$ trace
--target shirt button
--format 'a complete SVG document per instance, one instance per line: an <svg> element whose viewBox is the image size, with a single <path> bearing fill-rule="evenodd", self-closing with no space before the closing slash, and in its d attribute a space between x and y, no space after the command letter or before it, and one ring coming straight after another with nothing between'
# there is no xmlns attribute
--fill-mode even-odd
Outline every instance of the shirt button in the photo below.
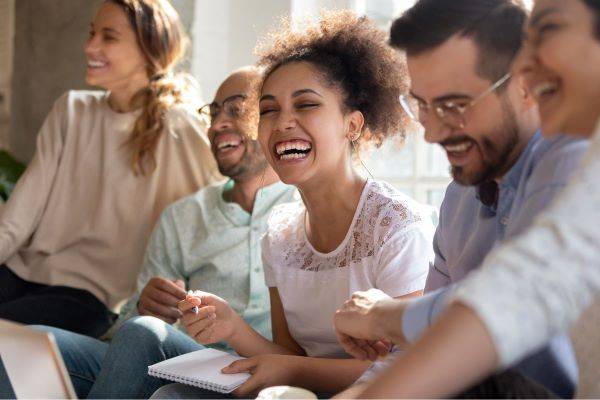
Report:
<svg viewBox="0 0 600 400"><path fill-rule="evenodd" d="M502 225L507 225L509 221L509 218L505 216L506 217L502 217L500 221Z"/></svg>
<svg viewBox="0 0 600 400"><path fill-rule="evenodd" d="M261 271L259 267L255 267L254 270L257 274L258 273Z"/></svg>

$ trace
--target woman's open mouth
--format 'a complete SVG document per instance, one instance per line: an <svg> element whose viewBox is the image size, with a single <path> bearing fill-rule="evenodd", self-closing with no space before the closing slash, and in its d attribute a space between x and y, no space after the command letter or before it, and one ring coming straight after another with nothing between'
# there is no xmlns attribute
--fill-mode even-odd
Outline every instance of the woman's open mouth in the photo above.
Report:
<svg viewBox="0 0 600 400"><path fill-rule="evenodd" d="M299 160L307 158L312 150L312 144L307 141L299 139L294 139L292 140L284 141L276 143L274 147L274 152L276 159L283 161L294 160Z"/></svg>

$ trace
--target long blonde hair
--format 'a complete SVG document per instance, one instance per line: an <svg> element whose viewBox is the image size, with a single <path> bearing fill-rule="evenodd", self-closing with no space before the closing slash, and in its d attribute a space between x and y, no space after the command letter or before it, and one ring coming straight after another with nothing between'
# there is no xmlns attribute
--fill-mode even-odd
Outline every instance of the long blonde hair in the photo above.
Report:
<svg viewBox="0 0 600 400"><path fill-rule="evenodd" d="M134 173L143 175L156 169L155 152L165 126L166 113L177 104L185 104L199 99L197 87L193 78L186 74L175 74L174 69L185 54L189 41L176 11L167 0L107 0L123 8L135 33L140 47L147 60L147 73L150 81L148 86L135 95L133 101L141 99L144 105L142 113L136 121L131 135L124 145L132 152L131 162Z"/></svg>

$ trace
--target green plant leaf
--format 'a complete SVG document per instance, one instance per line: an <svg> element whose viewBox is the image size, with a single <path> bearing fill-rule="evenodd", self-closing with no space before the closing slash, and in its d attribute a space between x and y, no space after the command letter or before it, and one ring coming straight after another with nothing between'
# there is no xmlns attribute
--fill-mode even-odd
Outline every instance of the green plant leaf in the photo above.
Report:
<svg viewBox="0 0 600 400"><path fill-rule="evenodd" d="M4 150L0 150L0 196L6 202L18 180L25 170L26 166L22 163L16 160L14 157Z"/></svg>

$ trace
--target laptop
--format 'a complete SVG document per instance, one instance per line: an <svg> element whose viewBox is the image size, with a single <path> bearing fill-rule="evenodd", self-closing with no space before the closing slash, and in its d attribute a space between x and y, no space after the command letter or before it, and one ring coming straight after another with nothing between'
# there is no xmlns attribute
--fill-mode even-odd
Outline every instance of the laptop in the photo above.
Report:
<svg viewBox="0 0 600 400"><path fill-rule="evenodd" d="M5 320L0 319L0 355L17 398L33 398L76 399L76 395L54 337L52 333L39 331Z"/></svg>

